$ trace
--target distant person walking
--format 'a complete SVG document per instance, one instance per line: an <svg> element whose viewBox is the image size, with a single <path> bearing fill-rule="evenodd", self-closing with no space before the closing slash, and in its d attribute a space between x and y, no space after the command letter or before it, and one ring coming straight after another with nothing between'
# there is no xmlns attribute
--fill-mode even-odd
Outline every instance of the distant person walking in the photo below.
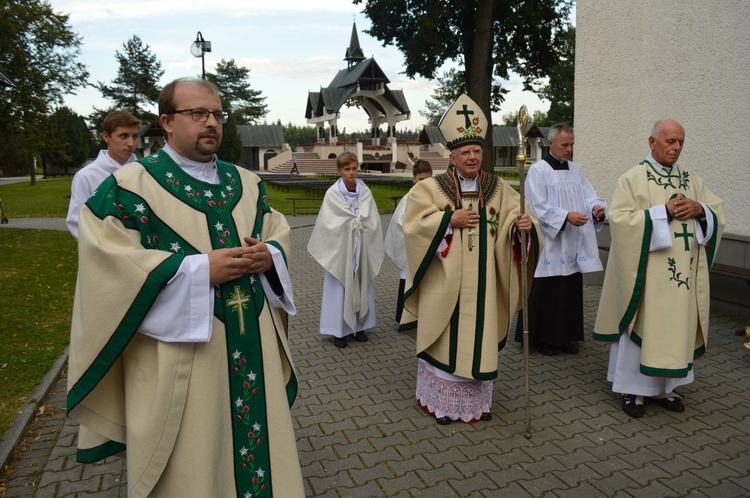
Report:
<svg viewBox="0 0 750 498"><path fill-rule="evenodd" d="M108 149L100 151L96 159L75 174L71 186L71 194L66 224L72 235L78 240L78 220L80 209L105 178L119 169L125 164L135 162L137 158L134 153L138 138L140 121L129 113L125 111L113 111L105 116L102 125L102 138L108 144Z"/></svg>
<svg viewBox="0 0 750 498"><path fill-rule="evenodd" d="M376 314L373 281L379 272L384 255L382 230L379 212L371 191L358 177L358 165L357 156L350 152L344 152L337 157L337 170L340 177L327 191L308 244L308 250L313 257L325 270L322 297L320 328L321 334L333 336L334 346L341 348L347 347L347 337L352 336L358 342L368 341L365 331L376 325Z"/></svg>
<svg viewBox="0 0 750 498"><path fill-rule="evenodd" d="M290 174L299 174L296 155L293 155L293 166L291 170Z"/></svg>

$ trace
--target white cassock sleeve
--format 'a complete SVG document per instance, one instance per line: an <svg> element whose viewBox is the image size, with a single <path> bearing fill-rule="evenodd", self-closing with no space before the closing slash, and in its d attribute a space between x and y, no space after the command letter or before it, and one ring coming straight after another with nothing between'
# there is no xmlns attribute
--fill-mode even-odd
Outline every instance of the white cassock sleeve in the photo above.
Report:
<svg viewBox="0 0 750 498"><path fill-rule="evenodd" d="M139 332L152 338L166 342L207 342L211 340L213 322L214 294L210 281L210 273L208 255L200 254L185 257L176 274L159 294L140 327ZM279 250L268 244L278 276L283 288L283 296L276 296L264 275L260 276L261 283L269 303L273 307L283 308L288 314L296 314L290 277L287 267Z"/></svg>

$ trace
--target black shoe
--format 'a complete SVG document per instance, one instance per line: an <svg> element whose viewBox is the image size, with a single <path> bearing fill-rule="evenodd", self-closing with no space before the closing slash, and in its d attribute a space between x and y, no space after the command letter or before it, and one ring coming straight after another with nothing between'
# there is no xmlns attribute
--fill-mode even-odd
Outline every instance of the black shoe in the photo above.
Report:
<svg viewBox="0 0 750 498"><path fill-rule="evenodd" d="M448 425L452 423L452 422L451 418L450 418L446 416L442 417L436 417L436 420L439 425Z"/></svg>
<svg viewBox="0 0 750 498"><path fill-rule="evenodd" d="M632 417L638 418L644 416L644 409L643 405L636 405L636 395L628 394L622 394L622 408L625 413Z"/></svg>
<svg viewBox="0 0 750 498"><path fill-rule="evenodd" d="M661 406L669 411L676 412L682 412L686 409L684 405L679 397L674 397L670 398L652 398L652 400Z"/></svg>
<svg viewBox="0 0 750 498"><path fill-rule="evenodd" d="M538 352L543 355L547 355L551 356L559 354L558 350L553 347L550 346L545 344L540 344L537 348Z"/></svg>
<svg viewBox="0 0 750 498"><path fill-rule="evenodd" d="M334 338L333 341L334 345L338 348L344 348L348 346L347 340L344 338Z"/></svg>
<svg viewBox="0 0 750 498"><path fill-rule="evenodd" d="M573 343L569 342L564 345L564 346L560 347L560 349L563 353L575 355L579 353L579 350Z"/></svg>
<svg viewBox="0 0 750 498"><path fill-rule="evenodd" d="M492 419L492 415L490 412L486 412L481 415L480 418L481 421L488 421Z"/></svg>
<svg viewBox="0 0 750 498"><path fill-rule="evenodd" d="M365 332L363 330L362 332L358 332L353 335L354 340L358 342L366 342L369 340Z"/></svg>

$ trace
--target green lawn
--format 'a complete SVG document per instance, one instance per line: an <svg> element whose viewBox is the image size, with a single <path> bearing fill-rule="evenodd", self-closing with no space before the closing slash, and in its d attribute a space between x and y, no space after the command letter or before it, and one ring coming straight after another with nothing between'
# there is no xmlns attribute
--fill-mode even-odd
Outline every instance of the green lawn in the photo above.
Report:
<svg viewBox="0 0 750 498"><path fill-rule="evenodd" d="M68 343L70 321L77 268L77 252L75 240L66 232L4 228L0 232L0 349L0 433L4 433L15 417L19 407L23 405L34 388L41 380Z"/></svg>
<svg viewBox="0 0 750 498"><path fill-rule="evenodd" d="M77 267L77 249L75 240L66 232L9 228L0 229L0 369L0 434L4 433L33 389L41 380L68 343L70 322ZM14 184L0 186L0 199L8 218L61 218L66 216L69 199L71 178L41 180L33 188L28 181ZM292 204L289 197L309 197L300 189L294 189L286 192L269 185L267 192L273 208L290 215ZM405 195L407 189L372 185L371 189L381 212L392 212L395 207L392 197Z"/></svg>

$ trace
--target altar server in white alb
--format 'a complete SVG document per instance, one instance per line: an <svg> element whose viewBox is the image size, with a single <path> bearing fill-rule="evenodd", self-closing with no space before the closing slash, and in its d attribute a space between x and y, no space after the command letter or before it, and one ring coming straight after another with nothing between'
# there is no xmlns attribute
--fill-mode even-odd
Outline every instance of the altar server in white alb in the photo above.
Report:
<svg viewBox="0 0 750 498"><path fill-rule="evenodd" d="M368 338L365 331L376 326L376 314L373 281L379 272L383 259L383 237L380 216L372 193L362 180L357 178L358 172L357 156L350 152L344 152L337 157L337 171L340 177L327 191L308 244L308 250L313 257L325 270L322 298L320 326L320 334L333 336L334 346L341 348L348 347L347 338L351 335L357 342L366 342Z"/></svg>
<svg viewBox="0 0 750 498"><path fill-rule="evenodd" d="M594 338L612 342L607 378L613 385L613 392L622 394L622 411L633 417L643 416L645 403L649 399L668 410L678 412L684 411L682 397L673 390L693 381L693 362L706 351L709 310L709 271L720 242L725 220L722 201L705 186L701 177L677 164L685 139L685 129L676 121L667 119L656 122L648 140L651 152L646 159L619 177L609 214L612 243L594 331Z"/></svg>
<svg viewBox="0 0 750 498"><path fill-rule="evenodd" d="M396 321L400 322L403 309L403 300L407 271L407 256L403 231L403 219L407 203L408 192L399 202L392 216L385 236L384 247L385 253L400 270L400 281L397 302ZM428 161L420 159L415 162L412 169L413 176L412 180L414 184L432 176L432 166Z"/></svg>
<svg viewBox="0 0 750 498"><path fill-rule="evenodd" d="M598 254L596 234L602 228L606 214L606 202L599 197L578 164L571 161L574 145L574 131L567 123L558 123L551 127L548 136L549 152L545 158L530 167L525 184L525 191L532 214L540 222L544 245L535 274L528 303L529 333L530 342L541 354L554 355L559 353L578 354L578 348L575 343L584 340L583 299L583 274L603 270ZM519 318L515 340L521 341L523 325Z"/></svg>
<svg viewBox="0 0 750 498"><path fill-rule="evenodd" d="M109 148L100 152L96 159L77 172L74 177L71 186L71 194L68 212L66 219L66 225L73 236L78 240L78 223L79 213L83 205L94 192L103 180L126 164L134 162L138 159L134 153L138 140L140 121L126 111L113 111L106 115L102 124L102 138Z"/></svg>

